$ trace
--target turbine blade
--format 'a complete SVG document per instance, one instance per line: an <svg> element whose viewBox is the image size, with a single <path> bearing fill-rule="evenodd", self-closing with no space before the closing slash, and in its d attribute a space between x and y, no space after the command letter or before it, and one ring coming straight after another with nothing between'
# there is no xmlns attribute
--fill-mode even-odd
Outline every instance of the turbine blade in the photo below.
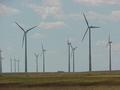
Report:
<svg viewBox="0 0 120 90"><path fill-rule="evenodd" d="M42 50L44 50L43 46L43 42L42 45Z"/></svg>
<svg viewBox="0 0 120 90"><path fill-rule="evenodd" d="M111 41L110 40L110 34L109 32L108 41L106 44L106 47L108 47Z"/></svg>
<svg viewBox="0 0 120 90"><path fill-rule="evenodd" d="M44 52L44 48L42 40L41 42L42 54Z"/></svg>
<svg viewBox="0 0 120 90"><path fill-rule="evenodd" d="M99 28L101 27L94 26L90 26L90 28Z"/></svg>
<svg viewBox="0 0 120 90"><path fill-rule="evenodd" d="M67 44L69 44L69 38L67 41Z"/></svg>
<svg viewBox="0 0 120 90"><path fill-rule="evenodd" d="M27 32L28 32L33 29L37 27L38 26L35 26L31 28L26 31Z"/></svg>
<svg viewBox="0 0 120 90"><path fill-rule="evenodd" d="M21 28L21 31L22 29L25 33L25 31L16 21L15 23L19 26L17 27Z"/></svg>
<svg viewBox="0 0 120 90"><path fill-rule="evenodd" d="M73 49L70 55L72 59L73 56Z"/></svg>
<svg viewBox="0 0 120 90"><path fill-rule="evenodd" d="M73 48L72 44L71 43L70 46L72 50Z"/></svg>
<svg viewBox="0 0 120 90"><path fill-rule="evenodd" d="M25 33L24 33L22 41L22 49L24 45L25 36Z"/></svg>
<svg viewBox="0 0 120 90"><path fill-rule="evenodd" d="M108 42L110 42L110 34L109 32Z"/></svg>
<svg viewBox="0 0 120 90"><path fill-rule="evenodd" d="M73 48L76 50L78 47Z"/></svg>
<svg viewBox="0 0 120 90"><path fill-rule="evenodd" d="M34 53L35 56L38 56L36 55L38 54Z"/></svg>
<svg viewBox="0 0 120 90"><path fill-rule="evenodd" d="M87 19L84 13L83 14L84 18L89 29L89 24Z"/></svg>
<svg viewBox="0 0 120 90"><path fill-rule="evenodd" d="M82 40L83 41L89 29L88 27L86 31L87 32L85 32L83 37Z"/></svg>

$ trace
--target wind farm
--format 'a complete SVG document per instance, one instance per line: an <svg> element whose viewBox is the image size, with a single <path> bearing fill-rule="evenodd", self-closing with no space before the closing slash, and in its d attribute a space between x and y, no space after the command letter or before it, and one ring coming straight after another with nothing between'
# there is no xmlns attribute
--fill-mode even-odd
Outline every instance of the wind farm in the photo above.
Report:
<svg viewBox="0 0 120 90"><path fill-rule="evenodd" d="M28 62L27 57L28 59L27 50L27 33L38 26L35 26L31 28L26 30L21 27L17 22L15 22L20 29L24 32L22 43L22 48L25 42L25 72L20 72L20 60L14 57L14 59L10 58L10 72L4 73L2 73L2 62L0 62L2 79L2 76L6 77L12 80L11 76L13 77L16 82L13 83L6 80L7 81L3 81L9 84L2 83L0 80L0 87L1 87L6 90L7 89L6 86L10 89L14 88L16 90L19 88L23 88L23 90L27 86L33 87L33 89L38 90L47 90L48 88L48 86L52 88L49 90L53 90L57 87L64 89L62 90L67 90L64 88L69 88L69 90L74 90L76 87L76 90L82 90L82 89L87 87L88 88L92 87L91 89L87 89L85 90L90 90L94 89L96 90L100 88L100 89L105 90L102 88L109 88L106 86L111 85L111 83L106 83L109 79L112 80L114 79L111 78L116 78L116 74L118 79L120 77L119 72L120 74L120 71L114 70L112 70L111 54L112 42L109 34L107 45L109 48L109 71L103 71L105 70L99 71L93 71L92 68L92 47L91 42L92 44L91 33L92 29L95 29L100 27L94 26L90 26L87 19L85 14L83 12L83 16L85 21L87 25L87 30L86 30L82 39L82 42L85 38L88 31L89 35L89 51L88 49L89 55L89 71L87 72L77 72L76 69L76 53L75 53L79 46L74 47L72 41L68 39L67 42L67 50L66 50L68 54L68 62L67 67L68 65L68 70L66 73L63 69L63 71L53 72L47 72L46 69L47 64L46 63L46 50L44 47L43 42L41 42L41 54L37 53L34 53L35 59L36 65L35 63L36 69L34 72L28 72ZM111 88L115 89L117 87L115 87L116 85L119 86L119 81L115 80L114 80L111 87ZM42 56L42 60L39 60L39 55ZM22 81L19 81L16 79L21 78ZM0 54L1 59L0 61L2 61L2 54ZM44 79L45 81L46 82L42 82L41 79ZM36 78L35 83L33 79L33 78ZM75 81L71 79L70 78L72 78L76 79ZM42 71L38 71L41 67ZM39 62L43 64L40 66ZM91 78L92 80L94 76L94 81L93 79L91 83ZM25 79L28 79L32 81L28 81ZM101 87L96 87L96 85L98 85ZM26 84L20 84L24 82ZM71 84L72 86L73 89L71 89ZM12 83L12 87L10 86ZM92 77L92 78L90 77L91 75ZM115 82L117 81L118 83ZM14 68L14 72L13 70ZM29 78L28 76L29 74ZM24 76L24 80L23 78ZM68 78L66 77L70 77ZM102 78L102 82L101 80ZM97 78L98 77L100 78ZM63 78L65 79L62 79ZM90 80L87 80L88 79ZM39 80L41 81L38 81ZM86 80L88 81L85 81ZM33 84L30 84L31 83ZM104 86L105 84L105 87Z"/></svg>
<svg viewBox="0 0 120 90"><path fill-rule="evenodd" d="M119 90L120 88L120 52L120 16L120 11L119 0L106 0L108 1L100 0L19 0L4 0L0 2L0 49L0 90Z"/></svg>

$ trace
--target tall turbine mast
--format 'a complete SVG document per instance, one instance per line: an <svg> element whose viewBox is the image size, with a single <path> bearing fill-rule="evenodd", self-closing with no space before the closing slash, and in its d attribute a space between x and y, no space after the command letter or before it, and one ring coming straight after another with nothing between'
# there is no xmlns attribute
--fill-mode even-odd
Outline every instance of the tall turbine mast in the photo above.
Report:
<svg viewBox="0 0 120 90"><path fill-rule="evenodd" d="M83 15L87 25L87 29L82 39L82 41L83 41L88 31L89 33L89 72L93 71L92 70L92 65L91 58L92 60L91 49L91 29L96 28L100 28L95 26L90 26L86 17L84 13L83 14Z"/></svg>
<svg viewBox="0 0 120 90"><path fill-rule="evenodd" d="M109 50L109 71L113 70L112 69L111 66L111 52L112 42L110 37L110 33L109 36L108 40Z"/></svg>
<svg viewBox="0 0 120 90"><path fill-rule="evenodd" d="M20 59L16 60L17 64L17 70L19 73L19 66L20 60L18 60Z"/></svg>
<svg viewBox="0 0 120 90"><path fill-rule="evenodd" d="M13 62L12 58L10 58L10 71L12 74L12 62Z"/></svg>
<svg viewBox="0 0 120 90"><path fill-rule="evenodd" d="M70 69L71 66L70 63L70 51L71 43L68 39L67 43L68 47L68 72L72 71Z"/></svg>
<svg viewBox="0 0 120 90"><path fill-rule="evenodd" d="M77 48L78 47L73 47L71 43L72 54L73 60L73 72L75 72L75 51Z"/></svg>
<svg viewBox="0 0 120 90"><path fill-rule="evenodd" d="M17 22L15 22L18 26L24 33L22 43L22 48L25 42L25 71L27 74L27 33L37 27L38 26L35 26L26 30L20 26Z"/></svg>
<svg viewBox="0 0 120 90"><path fill-rule="evenodd" d="M45 66L46 66L45 63L45 56L46 48L45 50L42 42L42 49L43 61L43 71L44 73L46 69Z"/></svg>
<svg viewBox="0 0 120 90"><path fill-rule="evenodd" d="M38 60L39 54L35 53L34 54L36 58L36 72L38 72Z"/></svg>
<svg viewBox="0 0 120 90"><path fill-rule="evenodd" d="M16 58L14 56L14 72L18 71L16 69Z"/></svg>
<svg viewBox="0 0 120 90"><path fill-rule="evenodd" d="M2 50L0 50L0 75L2 72L2 58L3 60L2 55Z"/></svg>

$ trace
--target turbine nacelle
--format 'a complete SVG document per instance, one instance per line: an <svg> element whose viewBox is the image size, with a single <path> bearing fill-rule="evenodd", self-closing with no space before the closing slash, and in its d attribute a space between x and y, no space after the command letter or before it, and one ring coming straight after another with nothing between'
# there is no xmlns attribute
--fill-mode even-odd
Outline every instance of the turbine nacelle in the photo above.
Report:
<svg viewBox="0 0 120 90"><path fill-rule="evenodd" d="M35 53L33 54L37 57L39 57L39 54Z"/></svg>
<svg viewBox="0 0 120 90"><path fill-rule="evenodd" d="M110 32L109 34L107 46L111 45L112 43L110 36Z"/></svg>
<svg viewBox="0 0 120 90"><path fill-rule="evenodd" d="M107 42L110 44L112 44L112 41Z"/></svg>
<svg viewBox="0 0 120 90"><path fill-rule="evenodd" d="M79 47L73 47L71 43L70 47L71 46L72 51L74 51Z"/></svg>
<svg viewBox="0 0 120 90"><path fill-rule="evenodd" d="M71 43L68 39L67 41L67 44L70 45L71 45Z"/></svg>

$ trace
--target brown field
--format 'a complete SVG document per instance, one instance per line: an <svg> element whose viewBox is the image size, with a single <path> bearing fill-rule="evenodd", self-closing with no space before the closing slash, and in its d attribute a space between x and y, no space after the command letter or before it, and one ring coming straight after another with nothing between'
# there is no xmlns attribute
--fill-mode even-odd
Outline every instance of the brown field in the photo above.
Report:
<svg viewBox="0 0 120 90"><path fill-rule="evenodd" d="M116 71L112 72L93 72L87 73L89 72L77 73L15 73L5 73L0 75L0 90L120 90L120 73L119 71Z"/></svg>

